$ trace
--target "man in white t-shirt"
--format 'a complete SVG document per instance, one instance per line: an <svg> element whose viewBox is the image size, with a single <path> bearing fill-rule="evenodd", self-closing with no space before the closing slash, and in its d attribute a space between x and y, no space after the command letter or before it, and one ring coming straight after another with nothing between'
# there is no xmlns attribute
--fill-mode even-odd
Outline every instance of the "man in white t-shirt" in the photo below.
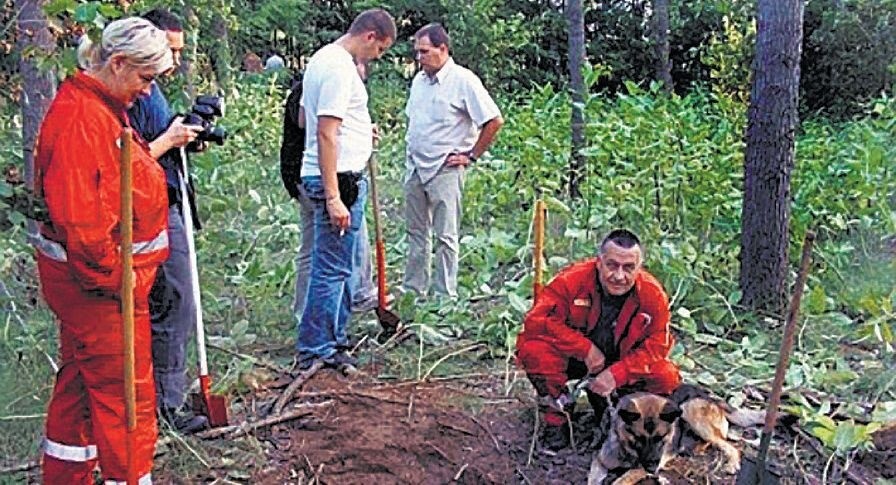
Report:
<svg viewBox="0 0 896 485"><path fill-rule="evenodd" d="M476 75L471 71L454 63L450 55L450 38L442 25L433 22L416 31L414 47L415 56L422 69L413 80L406 110L408 118L405 189L408 248L403 289L425 296L430 283L431 233L435 232L435 274L433 285L436 294L452 298L457 297L457 278L461 205L465 167L482 155L493 141L504 122L499 109Z"/></svg>
<svg viewBox="0 0 896 485"><path fill-rule="evenodd" d="M349 346L346 328L351 311L353 256L364 214L363 210L367 193L366 164L372 152L373 128L367 105L368 98L365 86L355 66L379 58L392 44L397 33L393 18L383 9L372 9L363 12L356 17L346 34L317 51L310 59L303 77L302 114L306 129L305 149L301 171L302 186L314 207L314 237L310 279L305 308L298 325L299 368L307 368L319 361L348 373L355 372L353 357L348 354Z"/></svg>

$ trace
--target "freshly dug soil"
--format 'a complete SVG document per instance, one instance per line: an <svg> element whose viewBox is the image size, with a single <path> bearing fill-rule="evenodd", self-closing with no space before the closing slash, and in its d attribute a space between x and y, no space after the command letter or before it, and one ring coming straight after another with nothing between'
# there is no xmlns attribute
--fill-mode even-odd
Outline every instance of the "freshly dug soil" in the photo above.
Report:
<svg viewBox="0 0 896 485"><path fill-rule="evenodd" d="M437 484L453 482L482 484L497 483L556 484L585 483L592 455L595 420L590 407L580 405L573 415L575 445L554 455L543 451L533 441L536 424L534 394L524 377L481 374L471 377L423 382L383 382L363 372L350 380L333 370L321 370L302 386L285 412L295 405L319 404L313 411L302 417L253 432L261 447L261 460L255 444L252 458L237 459L233 441L208 442L207 448L215 447L231 457L232 465L208 470L187 478L166 471L164 455L152 475L157 483L192 483L227 478L228 483L300 484ZM827 456L822 456L789 428L778 428L769 461L782 476L781 483L819 483ZM705 455L677 457L662 474L673 484L711 483L733 485L735 477L721 471L722 454L711 448ZM864 479L896 477L896 430L891 429L876 436L877 450L858 456L853 464ZM264 415L292 378L285 375L252 397L258 414ZM835 466L828 471L828 479L837 483L850 482L844 471ZM758 433L753 429L743 434L754 440ZM232 422L247 418L235 415ZM740 449L744 442L732 441Z"/></svg>

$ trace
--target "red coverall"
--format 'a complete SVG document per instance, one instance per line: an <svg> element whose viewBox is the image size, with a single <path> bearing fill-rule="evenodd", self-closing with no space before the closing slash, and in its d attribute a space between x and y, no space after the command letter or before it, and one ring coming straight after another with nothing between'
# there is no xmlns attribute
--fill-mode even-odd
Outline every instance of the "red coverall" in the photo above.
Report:
<svg viewBox="0 0 896 485"><path fill-rule="evenodd" d="M561 271L544 289L535 305L525 317L524 329L517 338L517 359L540 395L559 396L569 378L567 368L572 358L583 362L593 343L586 337L599 321L601 306L596 257L572 265ZM606 363L616 382L617 388L638 383L645 391L668 395L680 384L679 368L667 358L675 341L669 330L670 315L668 299L660 283L646 271L641 270L635 281L633 290L625 301L617 318L614 329L615 342L619 350L619 361ZM565 417L557 411L549 409L545 411L545 424L557 426L565 423Z"/></svg>
<svg viewBox="0 0 896 485"><path fill-rule="evenodd" d="M62 83L41 127L36 158L36 188L45 196L51 222L44 224L36 244L38 266L43 295L59 321L60 365L48 410L43 461L43 479L46 484L93 484L92 472L98 461L106 483L124 482L127 477L125 394L124 387L123 322L120 306L121 265L119 224L120 214L120 137L127 120L124 104L111 98L101 83L81 72ZM135 453L139 483L149 483L157 434L151 353L148 296L158 265L167 258L167 196L164 175L143 141L136 137L131 150L133 169L133 211L136 395L137 427Z"/></svg>

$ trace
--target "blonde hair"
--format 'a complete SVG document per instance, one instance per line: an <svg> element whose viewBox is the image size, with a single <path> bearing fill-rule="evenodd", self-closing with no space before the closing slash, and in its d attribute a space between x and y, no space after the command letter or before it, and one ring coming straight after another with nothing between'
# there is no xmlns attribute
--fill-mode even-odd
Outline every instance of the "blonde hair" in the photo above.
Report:
<svg viewBox="0 0 896 485"><path fill-rule="evenodd" d="M83 36L77 50L77 58L79 66L85 69L96 70L102 69L114 54L122 54L134 65L138 67L153 67L157 73L162 73L173 67L173 58L168 42L166 32L154 26L151 22L139 17L130 17L110 22L103 31L99 44L92 41L87 35Z"/></svg>

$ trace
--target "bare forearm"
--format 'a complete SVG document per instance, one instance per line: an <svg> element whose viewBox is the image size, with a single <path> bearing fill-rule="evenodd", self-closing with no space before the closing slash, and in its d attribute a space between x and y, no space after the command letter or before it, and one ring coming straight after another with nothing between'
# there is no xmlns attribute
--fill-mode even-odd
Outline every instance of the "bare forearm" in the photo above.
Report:
<svg viewBox="0 0 896 485"><path fill-rule="evenodd" d="M319 157L318 161L322 179L322 182L327 199L338 198L339 194L338 184L336 175L337 171L338 141L335 135L328 130L318 130L318 136Z"/></svg>
<svg viewBox="0 0 896 485"><path fill-rule="evenodd" d="M149 143L150 153L153 158L157 160L163 155L170 150L173 146L170 142L170 140L165 137L161 137Z"/></svg>
<svg viewBox="0 0 896 485"><path fill-rule="evenodd" d="M503 117L499 116L487 122L483 125L478 138L472 149L473 155L477 157L481 156L493 142L504 123Z"/></svg>

